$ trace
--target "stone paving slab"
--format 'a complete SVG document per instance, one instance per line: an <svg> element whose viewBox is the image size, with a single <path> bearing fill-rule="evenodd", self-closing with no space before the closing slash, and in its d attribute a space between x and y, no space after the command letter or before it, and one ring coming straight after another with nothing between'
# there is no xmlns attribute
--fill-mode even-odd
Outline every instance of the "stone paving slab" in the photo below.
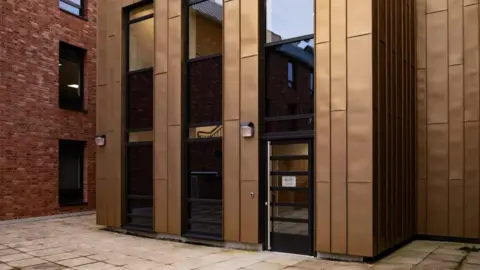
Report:
<svg viewBox="0 0 480 270"><path fill-rule="evenodd" d="M464 247L475 247L471 244L428 241L416 241L404 247L373 265L362 263L352 263L324 260L311 257L271 252L256 252L195 245L137 237L106 231L100 226L95 225L95 215L80 216L11 224L0 224L0 270L62 270L66 269L79 270L188 270L192 269L205 270L228 270L232 269L253 270L281 270L356 269L449 269L480 270L480 253L473 250L463 250Z"/></svg>

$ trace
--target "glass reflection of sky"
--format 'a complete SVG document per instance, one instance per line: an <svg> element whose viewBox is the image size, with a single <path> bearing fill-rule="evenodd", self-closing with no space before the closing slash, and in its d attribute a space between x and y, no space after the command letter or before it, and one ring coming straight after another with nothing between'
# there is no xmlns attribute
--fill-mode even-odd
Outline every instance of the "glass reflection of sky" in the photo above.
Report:
<svg viewBox="0 0 480 270"><path fill-rule="evenodd" d="M280 36L282 40L312 34L314 33L314 7L313 0L267 0L267 29L275 34Z"/></svg>
<svg viewBox="0 0 480 270"><path fill-rule="evenodd" d="M64 10L71 13L76 15L80 15L80 11L79 9L65 3L61 1L59 1L59 7ZM75 3L80 4L80 0L76 1L72 1Z"/></svg>

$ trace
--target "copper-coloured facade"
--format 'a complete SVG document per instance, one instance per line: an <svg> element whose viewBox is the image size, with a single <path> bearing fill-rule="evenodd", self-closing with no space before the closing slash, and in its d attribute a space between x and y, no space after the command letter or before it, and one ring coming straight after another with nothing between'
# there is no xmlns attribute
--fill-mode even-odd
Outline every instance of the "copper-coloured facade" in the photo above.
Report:
<svg viewBox="0 0 480 270"><path fill-rule="evenodd" d="M126 160L125 143L151 142L152 170L150 174L152 198L151 231L173 237L186 236L189 210L187 206L192 186L184 183L192 179L189 162L184 160L191 149L186 143L188 139L204 139L214 133L220 137L218 144L210 143L221 159L221 196L221 222L214 221L221 229L220 240L229 243L242 243L252 248L268 248L268 229L265 221L267 156L265 131L283 131L295 128L312 131L312 193L313 252L373 258L413 238L434 236L478 239L480 231L479 128L479 13L477 0L390 0L312 0L313 30L311 48L303 40L301 47L312 58L310 65L295 67L295 76L290 74L290 63L277 58L278 66L286 66L279 74L286 74L285 91L294 86L311 90L312 104L311 117L305 122L286 117L287 124L273 126L265 124L265 87L279 83L268 79L268 62L281 50L266 50L265 43L282 41L273 31L267 32L268 16L263 1L237 0L212 1L222 6L217 16L196 17L194 26L186 27L194 12L187 6L202 1L160 0L100 0L98 22L97 134L106 134L107 146L97 149L97 224L115 228L125 227L128 216ZM126 116L137 117L126 114L128 83L126 28L129 11L153 3L154 23L151 62L149 73L150 82L139 73L131 78L144 83L129 86L140 91L151 85L150 105L132 111L140 115L148 109L153 115L151 131L126 132ZM204 18L221 20L221 35L209 30L210 40L202 40L202 32L209 23ZM189 69L188 63L215 53L222 56L198 60L194 65L210 71L207 77ZM254 138L241 137L240 124L251 123L254 128ZM206 106L218 123L204 125L202 106ZM308 106L293 104L280 110L308 113ZM204 86L221 90L221 95L201 95ZM282 203L303 202L304 198L298 199L282 199ZM200 113L188 115L187 105ZM199 85L188 89L189 79ZM214 190L196 189L206 195ZM192 91L197 98L187 95Z"/></svg>

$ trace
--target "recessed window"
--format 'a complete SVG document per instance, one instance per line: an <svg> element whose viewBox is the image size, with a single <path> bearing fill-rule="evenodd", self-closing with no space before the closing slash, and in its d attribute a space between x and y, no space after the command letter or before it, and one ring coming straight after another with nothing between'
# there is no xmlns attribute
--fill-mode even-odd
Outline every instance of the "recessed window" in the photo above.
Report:
<svg viewBox="0 0 480 270"><path fill-rule="evenodd" d="M185 184L186 197L184 203L186 207L185 219L187 223L184 233L191 236L221 239L223 230L223 192L222 145L223 130L222 119L222 78L223 0L189 0L187 5L189 10L187 27L188 41L186 71L186 86L187 106L185 106L186 114L186 124L189 132L185 142L186 151L185 166L187 172Z"/></svg>
<svg viewBox="0 0 480 270"><path fill-rule="evenodd" d="M62 42L60 43L59 76L59 104L60 108L79 111L83 110L83 74L85 50L73 46Z"/></svg>
<svg viewBox="0 0 480 270"><path fill-rule="evenodd" d="M59 205L79 204L84 202L84 181L83 177L84 163L84 155L85 143L84 141L64 140L60 140L59 143Z"/></svg>
<svg viewBox="0 0 480 270"><path fill-rule="evenodd" d="M127 65L126 84L124 99L126 108L124 120L124 127L126 135L125 150L125 179L125 227L149 231L153 230L153 204L154 200L153 193L153 164L153 131L154 105L153 101L154 77L153 69L154 63L154 7L152 2L129 10L127 26L125 37L128 45L126 52Z"/></svg>
<svg viewBox="0 0 480 270"><path fill-rule="evenodd" d="M290 88L294 88L294 67L292 62L290 60L288 63L288 87Z"/></svg>
<svg viewBox="0 0 480 270"><path fill-rule="evenodd" d="M310 82L309 88L310 92L310 96L313 96L314 90L314 75L313 71L311 71L309 76Z"/></svg>
<svg viewBox="0 0 480 270"><path fill-rule="evenodd" d="M60 9L78 16L84 16L84 0L59 0L59 5Z"/></svg>
<svg viewBox="0 0 480 270"><path fill-rule="evenodd" d="M131 11L129 15L129 27L128 31L129 49L128 53L129 57L129 71L135 71L154 67L154 61L154 15L153 4L148 5L137 8Z"/></svg>

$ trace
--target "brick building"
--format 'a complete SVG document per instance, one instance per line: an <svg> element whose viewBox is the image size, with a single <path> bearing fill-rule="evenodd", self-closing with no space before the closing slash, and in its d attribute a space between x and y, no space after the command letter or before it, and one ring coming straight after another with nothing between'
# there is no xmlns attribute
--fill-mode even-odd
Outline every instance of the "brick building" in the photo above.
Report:
<svg viewBox="0 0 480 270"><path fill-rule="evenodd" d="M25 1L1 0L0 6L0 220L49 215L95 208L95 151L93 138L95 133L96 45L96 26L97 0L44 1L30 0Z"/></svg>

